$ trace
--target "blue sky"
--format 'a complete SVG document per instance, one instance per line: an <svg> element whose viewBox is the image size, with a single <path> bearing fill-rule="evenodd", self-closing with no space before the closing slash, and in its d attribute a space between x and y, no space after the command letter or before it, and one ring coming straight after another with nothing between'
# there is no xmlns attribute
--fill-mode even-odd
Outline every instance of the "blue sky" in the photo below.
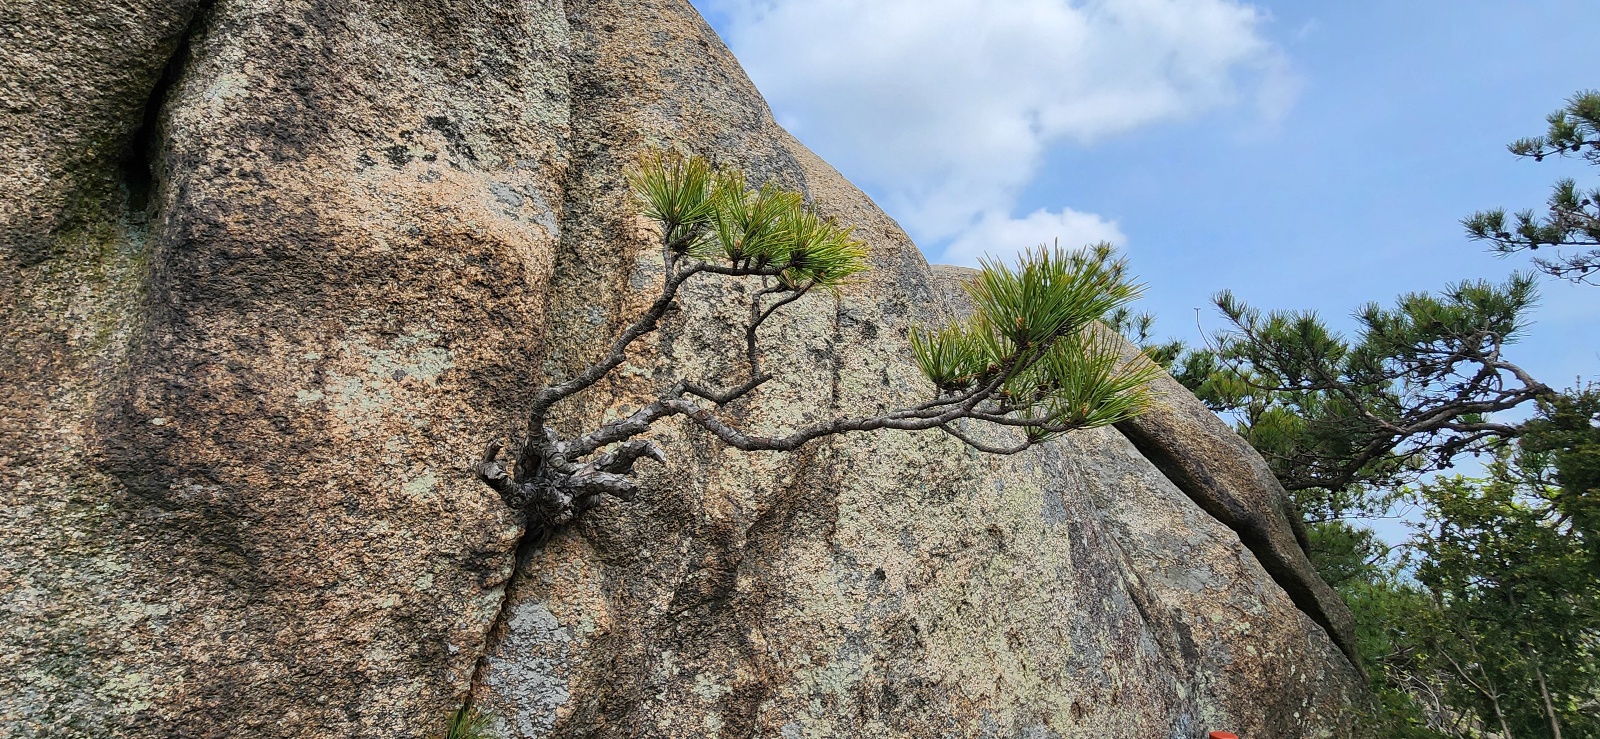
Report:
<svg viewBox="0 0 1600 739"><path fill-rule="evenodd" d="M900 220L933 262L971 263L984 251L1005 255L1059 235L1065 245L1108 238L1124 248L1149 289L1140 307L1158 316L1158 333L1196 340L1195 306L1207 330L1221 327L1208 296L1226 287L1262 309L1314 309L1342 328L1357 305L1468 278L1501 279L1526 261L1494 258L1464 236L1458 220L1481 208L1539 206L1559 176L1594 184L1600 175L1572 162L1518 160L1504 150L1511 140L1544 132L1544 117L1577 90L1600 87L1600 6L1591 0L1262 2L1198 0L695 0L770 101L779 120ZM1510 357L1551 385L1600 377L1600 288L1545 279L1535 325Z"/></svg>
<svg viewBox="0 0 1600 739"><path fill-rule="evenodd" d="M1486 3L1347 3L1332 12L1304 13L1306 3L1274 3L1270 32L1305 82L1295 103L1278 123L1263 125L1233 111L1142 129L1091 147L1060 147L1022 198L1023 207L1057 201L1114 219L1128 236L1128 250L1151 287L1145 304L1181 336L1192 336L1192 309L1219 287L1230 287L1260 307L1316 309L1331 318L1343 318L1356 304L1469 278L1500 278L1525 262L1493 257L1463 237L1458 220L1478 209L1498 205L1515 208L1539 205L1559 175L1594 181L1597 175L1572 162L1517 160L1503 146L1517 137L1542 133L1543 116L1578 89L1600 86L1600 3L1519 3L1515 15ZM1515 355L1551 385L1600 374L1600 288L1546 280L1534 328Z"/></svg>

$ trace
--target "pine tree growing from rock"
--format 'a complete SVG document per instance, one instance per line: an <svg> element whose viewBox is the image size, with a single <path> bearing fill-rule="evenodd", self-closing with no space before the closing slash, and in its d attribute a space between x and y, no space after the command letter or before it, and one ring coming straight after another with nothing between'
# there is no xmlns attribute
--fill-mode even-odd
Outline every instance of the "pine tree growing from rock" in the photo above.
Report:
<svg viewBox="0 0 1600 739"><path fill-rule="evenodd" d="M630 172L630 184L645 214L657 226L664 269L656 299L613 340L606 354L570 379L544 387L535 397L523 437L514 440L507 468L499 441L489 444L474 470L524 521L534 545L607 497L631 501L638 493L634 467L643 458L666 461L660 445L642 437L657 423L680 416L737 450L791 452L822 436L885 429L942 431L985 453L1015 454L1071 430L1107 426L1138 415L1151 402L1147 384L1161 369L1144 360L1124 361L1116 336L1095 329L1098 320L1137 297L1142 289L1130 281L1125 265L1106 244L1075 252L1041 247L1025 254L1019 267L989 261L968 290L977 309L967 320L911 333L912 351L934 391L926 402L879 415L837 418L770 436L744 429L718 412L773 379L764 364L759 329L777 312L815 290L833 290L867 267L865 245L806 205L801 194L768 185L751 187L740 172L716 168L704 158L657 152ZM576 437L563 437L549 423L552 408L622 367L631 344L658 329L688 281L703 276L760 281L750 294L742 348L744 376L715 382L683 378L661 389L655 401ZM960 424L971 419L1014 431L1010 440L992 441Z"/></svg>

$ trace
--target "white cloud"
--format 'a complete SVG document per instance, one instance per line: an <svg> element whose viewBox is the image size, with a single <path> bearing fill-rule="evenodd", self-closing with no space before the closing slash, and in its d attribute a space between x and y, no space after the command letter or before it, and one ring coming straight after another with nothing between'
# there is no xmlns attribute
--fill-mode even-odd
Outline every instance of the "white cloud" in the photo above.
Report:
<svg viewBox="0 0 1600 739"><path fill-rule="evenodd" d="M1126 238L1115 223L1107 221L1098 215L1065 209L1057 213L1042 209L1021 218L1012 218L1001 212L990 212L979 217L974 224L953 239L945 250L942 262L967 266L977 266L979 259L988 255L1008 261L1018 252L1041 245L1058 245L1072 249L1101 242L1122 243Z"/></svg>
<svg viewBox="0 0 1600 739"><path fill-rule="evenodd" d="M951 259L983 231L1006 236L1004 221L1052 146L1081 145L1157 122L1178 119L1246 100L1269 119L1287 109L1297 88L1279 51L1260 35L1265 13L1232 0L698 0L723 16L729 43L787 127L853 179L880 196L887 207L923 245L951 241ZM1095 217L1063 207L1059 212L1017 219L1019 230L1053 219L1064 225L1082 226ZM1116 228L1099 220L1101 233Z"/></svg>

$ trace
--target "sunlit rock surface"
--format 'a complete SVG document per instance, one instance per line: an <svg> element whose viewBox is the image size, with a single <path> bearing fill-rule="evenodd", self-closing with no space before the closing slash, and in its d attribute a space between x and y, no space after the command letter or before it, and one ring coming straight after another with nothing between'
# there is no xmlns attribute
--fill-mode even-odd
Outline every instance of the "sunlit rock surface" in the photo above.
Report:
<svg viewBox="0 0 1600 739"><path fill-rule="evenodd" d="M512 579L516 523L466 467L486 442L509 434L534 387L578 368L646 298L660 265L621 173L639 153L660 145L692 150L806 194L872 245L874 270L836 295L810 295L763 330L777 378L734 412L744 425L772 428L910 403L928 392L910 360L905 331L962 309L899 228L848 182L781 130L728 51L685 1L483 3L479 0L60 0L0 8L6 103L0 123L0 459L0 737L425 736L469 695L512 737L1198 737L1217 728L1257 737L1344 736L1366 699L1355 670L1231 528L1208 515L1116 430L1085 432L1015 458L984 457L943 436L891 433L830 439L790 455L737 453L678 423L659 429L669 465L647 466L639 501L607 504L533 554ZM715 378L731 365L738 285L705 280L626 368L564 409L572 430L633 407L678 376ZM1239 493L1274 532L1289 525Z"/></svg>

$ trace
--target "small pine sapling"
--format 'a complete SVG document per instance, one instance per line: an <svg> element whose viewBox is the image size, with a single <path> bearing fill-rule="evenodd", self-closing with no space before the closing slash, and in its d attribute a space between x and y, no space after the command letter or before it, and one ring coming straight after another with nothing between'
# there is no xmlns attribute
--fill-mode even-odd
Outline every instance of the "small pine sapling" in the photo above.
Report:
<svg viewBox="0 0 1600 739"><path fill-rule="evenodd" d="M474 470L520 516L535 545L608 496L630 502L639 492L633 468L642 457L666 462L661 446L643 436L659 421L680 416L734 448L746 451L793 451L825 435L881 430L940 430L985 453L1015 454L1071 430L1109 425L1140 414L1150 401L1148 383L1161 369L1143 358L1123 359L1119 338L1095 324L1141 293L1109 245L1075 251L1041 247L1025 253L1016 267L989 260L967 290L976 308L969 318L940 328L912 330L911 349L932 390L926 402L879 415L838 418L769 436L744 429L718 411L770 381L759 339L761 326L778 311L816 290L834 290L867 267L865 244L806 204L801 194L769 184L751 188L740 172L716 168L703 158L668 152L649 155L628 173L628 181L644 213L657 227L664 266L657 298L614 339L602 357L571 378L540 389L528 411L525 434L514 441L506 463L499 440L489 444ZM718 385L683 378L665 387L646 406L575 437L563 437L548 423L552 408L617 370L633 342L655 331L688 281L705 276L756 281L743 328L743 376ZM956 424L968 418L1017 431L1011 442L983 442Z"/></svg>

